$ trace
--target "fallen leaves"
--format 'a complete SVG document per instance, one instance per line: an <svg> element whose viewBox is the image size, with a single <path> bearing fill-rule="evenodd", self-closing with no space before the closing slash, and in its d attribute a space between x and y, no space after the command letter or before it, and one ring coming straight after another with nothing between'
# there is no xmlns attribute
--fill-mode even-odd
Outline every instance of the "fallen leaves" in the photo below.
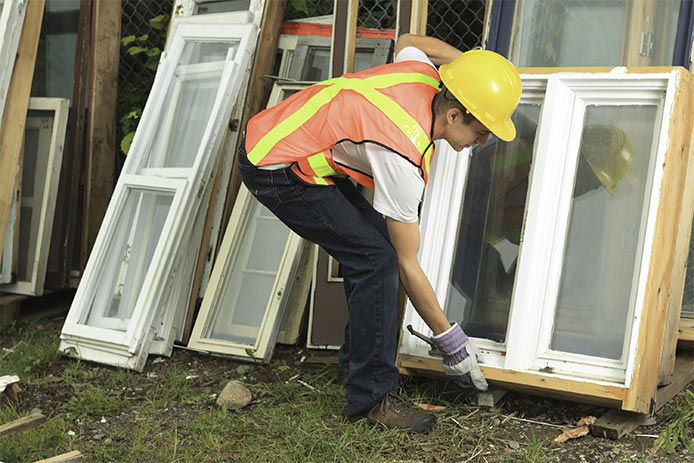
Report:
<svg viewBox="0 0 694 463"><path fill-rule="evenodd" d="M422 409L428 411L440 411L445 409L447 407L443 406L432 405L424 403L420 403L416 405Z"/></svg>
<svg viewBox="0 0 694 463"><path fill-rule="evenodd" d="M588 416L583 418L577 423L577 427L570 429L566 430L554 439L554 442L559 443L563 443L569 440L581 437L586 435L590 432L590 428L596 421L596 417L592 416Z"/></svg>

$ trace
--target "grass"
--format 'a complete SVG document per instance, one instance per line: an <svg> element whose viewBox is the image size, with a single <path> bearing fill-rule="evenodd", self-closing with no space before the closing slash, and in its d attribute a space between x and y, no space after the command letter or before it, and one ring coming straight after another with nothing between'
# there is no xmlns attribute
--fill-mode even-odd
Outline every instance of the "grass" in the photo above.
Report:
<svg viewBox="0 0 694 463"><path fill-rule="evenodd" d="M59 359L56 352L59 327L34 329L22 325L3 335L0 345L15 348L1 353L0 375L24 370L19 406L0 404L0 423L26 415L37 406L49 417L45 424L0 440L0 461L8 463L33 461L77 449L92 463L159 462L194 463L219 462L385 462L548 463L581 461L571 457L590 449L590 437L571 441L561 448L552 442L556 430L502 419L501 412L467 405L468 393L444 381L425 379L404 379L399 394L412 402L446 406L437 415L437 424L428 435L418 435L371 425L364 421L350 423L341 415L346 404L336 367L307 367L294 358L273 361L269 366L209 358L177 350L171 359L155 364L148 364L143 374L69 359ZM646 452L643 462L675 461L692 443L688 433L694 411L694 395L691 391L670 406L667 424L653 453ZM251 390L254 400L244 409L233 411L215 406L215 397L229 379L239 380ZM635 461L644 454L640 448L629 453L629 460L592 458L588 455L585 461L608 462Z"/></svg>
<svg viewBox="0 0 694 463"><path fill-rule="evenodd" d="M682 396L675 401L666 406L671 415L669 423L665 429L659 436L654 445L653 450L656 451L662 447L669 454L673 454L677 452L679 448L683 448L690 452L694 453L694 441L691 436L694 425L694 392L691 390L686 390Z"/></svg>

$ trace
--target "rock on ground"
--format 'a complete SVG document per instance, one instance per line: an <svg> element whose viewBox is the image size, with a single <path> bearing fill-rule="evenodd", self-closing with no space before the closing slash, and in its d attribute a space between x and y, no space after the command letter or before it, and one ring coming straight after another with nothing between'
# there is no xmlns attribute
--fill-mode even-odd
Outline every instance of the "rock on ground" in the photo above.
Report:
<svg viewBox="0 0 694 463"><path fill-rule="evenodd" d="M252 400L252 395L250 391L238 381L232 380L226 384L216 401L217 405L222 406L226 406L228 409L235 410L245 407Z"/></svg>

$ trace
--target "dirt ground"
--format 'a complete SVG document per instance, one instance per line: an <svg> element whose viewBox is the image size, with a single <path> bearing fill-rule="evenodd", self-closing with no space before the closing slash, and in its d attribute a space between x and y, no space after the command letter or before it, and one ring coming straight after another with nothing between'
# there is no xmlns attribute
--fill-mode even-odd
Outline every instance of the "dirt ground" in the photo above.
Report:
<svg viewBox="0 0 694 463"><path fill-rule="evenodd" d="M514 462L648 462L661 463L694 462L694 454L680 446L675 453L652 452L656 438L674 418L675 412L666 407L658 416L655 424L641 427L621 440L613 441L588 435L560 445L552 441L565 427L575 425L583 416L602 416L607 410L600 407L509 392L494 410L468 405L471 395L439 379L403 377L400 394L416 402L445 406L437 415L437 425L429 437L392 432L362 423L350 424L339 415L344 403L336 367L312 364L307 361L307 350L279 346L270 365L255 365L176 348L169 359L149 358L143 373L133 374L100 365L59 357L44 365L34 379L24 384L16 412L21 416L37 408L50 417L61 418L59 430L38 447L41 454L50 455L76 448L89 457L86 461L271 461ZM226 382L233 379L241 380L253 392L253 400L248 406L232 415L219 416L214 399ZM10 353L22 342L22 333L37 329L57 342L65 316L53 315L50 319L34 320L15 329L14 334L0 336L0 351ZM313 437L292 434L308 421L313 428L325 428L325 446L332 446L335 438L349 440L343 450L314 451L324 434L317 433ZM224 442L209 443L211 429L236 437L228 455ZM100 390L119 399L118 405L105 406L103 402L89 401L90 394ZM0 438L0 460L9 463L25 450L4 447ZM285 441L280 451L254 436L253 432L275 434L275 440ZM216 454L193 452L198 445L220 446ZM178 458L164 457L163 447L172 447L166 435L175 435L173 454ZM67 442L61 441L64 432L73 437ZM0 356L0 375L9 373L3 368ZM285 450L290 443L296 446L294 451ZM148 424L143 427L142 417L147 416ZM209 421L213 415L221 422Z"/></svg>

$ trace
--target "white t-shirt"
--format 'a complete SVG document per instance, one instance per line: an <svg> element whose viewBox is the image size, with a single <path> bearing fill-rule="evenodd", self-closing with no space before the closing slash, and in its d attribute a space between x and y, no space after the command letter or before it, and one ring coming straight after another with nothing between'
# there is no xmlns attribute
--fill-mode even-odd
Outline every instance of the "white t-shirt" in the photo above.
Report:
<svg viewBox="0 0 694 463"><path fill-rule="evenodd" d="M373 206L375 210L385 216L401 222L412 223L418 221L418 212L425 185L419 168L400 155L379 145L367 142L358 144L347 141L343 141L332 148L333 160L337 163L346 165L372 177L374 181L374 193ZM413 47L406 47L401 50L395 58L394 62L413 60L423 62L436 68L423 51ZM269 170L288 166L289 164L264 166Z"/></svg>

